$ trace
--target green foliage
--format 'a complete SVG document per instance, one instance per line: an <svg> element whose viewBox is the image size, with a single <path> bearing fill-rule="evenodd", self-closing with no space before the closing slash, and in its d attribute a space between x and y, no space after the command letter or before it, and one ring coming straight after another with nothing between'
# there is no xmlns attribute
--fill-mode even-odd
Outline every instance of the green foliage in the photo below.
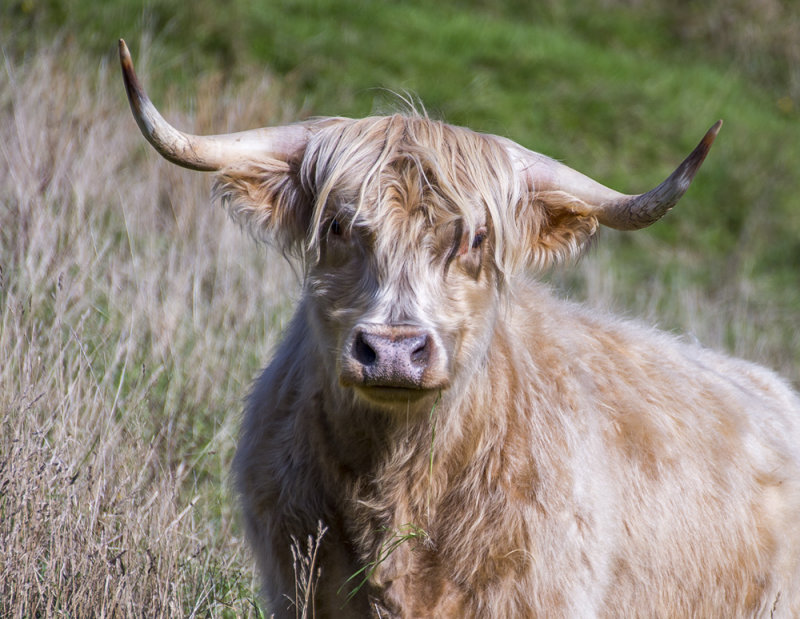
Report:
<svg viewBox="0 0 800 619"><path fill-rule="evenodd" d="M351 600L369 581L381 565L385 561L402 545L413 540L418 543L425 543L429 538L428 532L413 523L402 524L397 530L382 529L384 533L392 533L382 545L375 560L369 562L350 576L339 590L341 594L353 581L354 587L347 594L346 601Z"/></svg>

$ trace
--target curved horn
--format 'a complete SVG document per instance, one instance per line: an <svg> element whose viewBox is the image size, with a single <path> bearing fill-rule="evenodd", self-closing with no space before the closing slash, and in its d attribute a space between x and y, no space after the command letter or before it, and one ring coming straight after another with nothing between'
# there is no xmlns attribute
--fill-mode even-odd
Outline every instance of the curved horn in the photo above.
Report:
<svg viewBox="0 0 800 619"><path fill-rule="evenodd" d="M191 169L203 171L215 171L239 162L275 158L286 160L306 144L309 134L307 126L300 124L271 128L264 128L222 135L198 136L184 133L171 126L160 114L147 96L136 75L128 48L123 39L119 40L120 59L124 81L131 109L142 134L161 155L173 163Z"/></svg>
<svg viewBox="0 0 800 619"><path fill-rule="evenodd" d="M698 145L667 179L649 192L637 195L625 195L603 185L567 166L545 156L525 149L514 143L505 145L513 157L536 192L562 192L573 197L572 210L579 215L596 217L601 224L621 230L636 230L650 225L659 219L674 206L687 190L695 174L704 160L722 125L721 119L710 128Z"/></svg>

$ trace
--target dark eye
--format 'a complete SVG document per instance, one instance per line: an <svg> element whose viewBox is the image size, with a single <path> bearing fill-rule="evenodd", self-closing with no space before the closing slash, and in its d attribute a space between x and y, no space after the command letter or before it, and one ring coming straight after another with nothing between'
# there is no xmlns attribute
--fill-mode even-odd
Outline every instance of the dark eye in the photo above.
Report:
<svg viewBox="0 0 800 619"><path fill-rule="evenodd" d="M329 229L331 234L338 236L342 234L342 230L341 226L338 220L334 218L331 223Z"/></svg>
<svg viewBox="0 0 800 619"><path fill-rule="evenodd" d="M480 228L476 233L473 239L472 244L472 248L475 249L479 248L485 240L487 234L485 228Z"/></svg>

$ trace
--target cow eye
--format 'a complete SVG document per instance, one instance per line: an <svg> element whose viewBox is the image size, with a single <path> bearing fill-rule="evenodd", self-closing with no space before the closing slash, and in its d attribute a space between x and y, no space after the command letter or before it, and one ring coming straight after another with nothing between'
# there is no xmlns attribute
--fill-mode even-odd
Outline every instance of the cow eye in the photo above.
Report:
<svg viewBox="0 0 800 619"><path fill-rule="evenodd" d="M331 234L338 236L342 235L342 230L341 225L338 220L339 219L334 218L331 223L329 229Z"/></svg>
<svg viewBox="0 0 800 619"><path fill-rule="evenodd" d="M487 235L486 229L484 227L480 227L473 238L471 248L476 249L480 247L484 241Z"/></svg>

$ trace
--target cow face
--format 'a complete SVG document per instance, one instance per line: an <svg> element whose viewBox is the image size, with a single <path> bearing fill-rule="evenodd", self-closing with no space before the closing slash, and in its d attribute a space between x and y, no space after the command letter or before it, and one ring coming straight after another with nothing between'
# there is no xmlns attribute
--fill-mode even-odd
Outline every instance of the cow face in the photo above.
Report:
<svg viewBox="0 0 800 619"><path fill-rule="evenodd" d="M366 195L361 210L345 195L330 195L321 220L318 252L309 260L305 291L311 320L323 349L335 352L330 367L335 367L339 383L370 403L385 405L413 403L449 386L462 365L463 354L473 357L479 354L480 334L490 330L497 301L496 286L497 276L490 252L486 218L478 216L472 226L442 208L443 197L426 184L415 164L404 162L382 172L380 182L391 181L380 195Z"/></svg>
<svg viewBox="0 0 800 619"><path fill-rule="evenodd" d="M316 148L317 159L309 160L306 182L318 205L312 218L313 238L307 252L306 297L311 320L323 350L331 352L330 364L340 385L372 405L406 407L419 401L423 407L438 392L449 387L467 364L482 356L497 310L499 272L494 253L496 235L486 202L498 200L458 175L439 145L428 142L444 137L421 122L416 127L405 118L393 118L362 121L318 136L321 144L333 141L343 146L329 150ZM356 159L349 155L354 143L360 145ZM451 156L463 159L463 153L451 152Z"/></svg>
<svg viewBox="0 0 800 619"><path fill-rule="evenodd" d="M305 262L304 307L331 380L367 405L384 408L429 408L433 397L470 375L470 369L485 358L500 305L504 280L517 257L511 250L524 230L510 215L528 205L504 148L491 137L417 117L393 116L330 122L311 137L304 151L282 176L257 169L248 174L236 169L221 174L217 189L236 215L260 222L289 247L296 247Z"/></svg>

